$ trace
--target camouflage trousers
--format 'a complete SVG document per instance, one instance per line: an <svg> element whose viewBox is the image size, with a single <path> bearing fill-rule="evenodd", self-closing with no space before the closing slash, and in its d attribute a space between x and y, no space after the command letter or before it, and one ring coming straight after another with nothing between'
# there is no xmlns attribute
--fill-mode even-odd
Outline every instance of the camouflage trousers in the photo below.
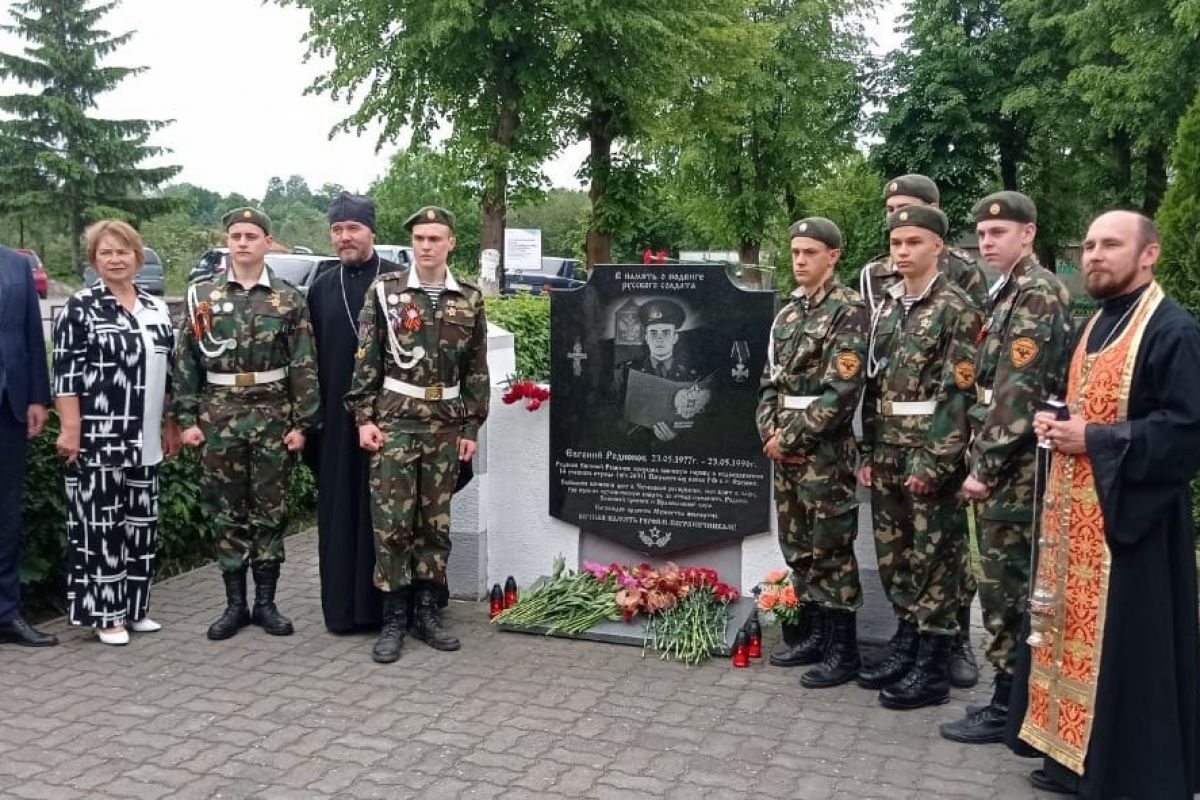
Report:
<svg viewBox="0 0 1200 800"><path fill-rule="evenodd" d="M371 458L370 481L373 526L376 549L375 586L386 593L410 586L414 580L444 583L447 562L451 548L450 531L450 506L460 464L457 454L460 431L455 427L434 432L418 433L384 431L385 443Z"/></svg>
<svg viewBox="0 0 1200 800"><path fill-rule="evenodd" d="M779 541L784 560L792 570L798 598L830 609L857 610L862 604L862 594L854 546L857 533L857 509L851 475L835 476L813 480L805 465L776 464L774 471L774 494L777 512Z"/></svg>
<svg viewBox="0 0 1200 800"><path fill-rule="evenodd" d="M899 619L915 623L921 631L937 634L954 634L958 632L958 615L970 564L965 555L966 509L956 495L960 482L949 479L928 495L915 495L902 485L908 474L909 449L880 443L872 456L872 517L879 572L885 592Z"/></svg>
<svg viewBox="0 0 1200 800"><path fill-rule="evenodd" d="M287 521L285 498L289 478L295 459L282 442L287 429L287 420L270 415L261 410L247 409L242 412L211 423L202 418L205 440L202 459L204 467L207 499L215 513L216 555L222 572L243 570L247 564L259 565L284 562L284 536Z"/></svg>
<svg viewBox="0 0 1200 800"><path fill-rule="evenodd" d="M1012 674L1015 668L1016 650L1021 619L1025 612L1030 580L1030 541L1032 523L993 519L979 516L977 526L982 573L979 583L979 590L985 626L992 637L985 655L997 670Z"/></svg>

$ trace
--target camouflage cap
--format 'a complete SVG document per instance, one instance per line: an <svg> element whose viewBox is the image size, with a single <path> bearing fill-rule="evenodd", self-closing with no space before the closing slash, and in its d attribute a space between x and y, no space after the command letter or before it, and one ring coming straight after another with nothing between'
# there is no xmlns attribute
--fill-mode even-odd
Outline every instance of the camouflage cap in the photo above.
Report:
<svg viewBox="0 0 1200 800"><path fill-rule="evenodd" d="M909 174L893 178L887 183L884 190L884 200L897 195L917 198L928 204L937 204L940 200L940 192L935 182L928 177L920 174Z"/></svg>
<svg viewBox="0 0 1200 800"><path fill-rule="evenodd" d="M940 209L927 205L907 205L888 215L887 220L887 229L891 231L901 227L912 226L928 230L940 237L944 238L949 228L948 218Z"/></svg>
<svg viewBox="0 0 1200 800"><path fill-rule="evenodd" d="M451 212L443 208L435 206L426 206L413 213L404 223L405 229L411 232L415 225L429 223L438 223L448 226L453 233L455 229L455 217Z"/></svg>
<svg viewBox="0 0 1200 800"><path fill-rule="evenodd" d="M805 237L814 239L823 243L833 249L840 249L843 241L841 231L835 223L825 217L808 217L795 222L789 228L789 238Z"/></svg>
<svg viewBox="0 0 1200 800"><path fill-rule="evenodd" d="M1022 193L1014 191L1001 191L985 197L974 206L972 212L977 222L989 220L1007 220L1022 223L1037 223L1037 213L1036 206L1032 199Z"/></svg>
<svg viewBox="0 0 1200 800"><path fill-rule="evenodd" d="M239 207L230 211L223 216L221 222L223 228L227 231L235 223L244 222L253 224L261 228L266 235L270 235L271 221L268 215L260 210L249 207Z"/></svg>
<svg viewBox="0 0 1200 800"><path fill-rule="evenodd" d="M686 317L686 313L681 305L673 301L665 299L655 299L642 304L638 310L638 316L643 325L670 324L677 328L681 327Z"/></svg>

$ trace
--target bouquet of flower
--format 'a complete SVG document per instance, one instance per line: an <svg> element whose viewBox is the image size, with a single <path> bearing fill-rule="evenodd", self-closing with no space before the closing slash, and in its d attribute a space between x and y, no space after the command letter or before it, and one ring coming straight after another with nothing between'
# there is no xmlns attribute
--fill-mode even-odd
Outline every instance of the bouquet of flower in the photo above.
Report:
<svg viewBox="0 0 1200 800"><path fill-rule="evenodd" d="M546 626L548 634L559 632L575 635L582 633L603 620L617 618L621 611L615 599L616 583L611 578L598 579L589 571L576 572L565 569L565 559L560 555L555 559L551 576L546 582L524 592L516 603L493 618L493 622L529 626Z"/></svg>
<svg viewBox="0 0 1200 800"><path fill-rule="evenodd" d="M507 381L507 388L501 399L506 404L510 405L522 399L526 400L525 407L530 411L536 411L546 401L550 398L550 388L540 385L530 380L518 380L510 376Z"/></svg>
<svg viewBox="0 0 1200 800"><path fill-rule="evenodd" d="M766 613L768 620L788 625L799 624L801 617L801 609L791 570L777 569L767 573L753 591L756 597L756 607Z"/></svg>

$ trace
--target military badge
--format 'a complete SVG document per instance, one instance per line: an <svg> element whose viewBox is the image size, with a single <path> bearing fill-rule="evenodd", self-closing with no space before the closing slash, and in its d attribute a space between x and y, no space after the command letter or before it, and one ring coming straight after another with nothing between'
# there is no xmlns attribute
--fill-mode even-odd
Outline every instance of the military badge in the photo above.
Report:
<svg viewBox="0 0 1200 800"><path fill-rule="evenodd" d="M370 333L370 325L369 321L364 320L359 322L358 331L358 340L361 342L367 339Z"/></svg>
<svg viewBox="0 0 1200 800"><path fill-rule="evenodd" d="M849 380L857 375L861 367L861 359L859 355L852 351L842 351L836 356L835 361L837 371L840 377L844 380Z"/></svg>
<svg viewBox="0 0 1200 800"><path fill-rule="evenodd" d="M402 309L402 323L404 328L411 332L415 332L421 329L423 325L420 309L411 301Z"/></svg>
<svg viewBox="0 0 1200 800"><path fill-rule="evenodd" d="M1023 368L1027 366L1037 358L1039 351L1038 343L1032 338L1028 337L1019 337L1012 341L1010 349L1010 354L1013 365L1018 368Z"/></svg>
<svg viewBox="0 0 1200 800"><path fill-rule="evenodd" d="M967 390L974 384L975 377L974 366L971 360L967 359L963 359L955 363L953 370L956 386L960 389Z"/></svg>
<svg viewBox="0 0 1200 800"><path fill-rule="evenodd" d="M750 378L750 371L747 364L749 356L749 349L748 342L744 340L738 340L733 343L731 351L731 359L734 363L731 369L731 376L734 382L739 384L744 383Z"/></svg>
<svg viewBox="0 0 1200 800"><path fill-rule="evenodd" d="M894 193L899 191L899 187L898 182L892 182L889 187L889 191Z"/></svg>
<svg viewBox="0 0 1200 800"><path fill-rule="evenodd" d="M389 305L396 305L400 302L400 298L394 293L387 295L387 301Z"/></svg>
<svg viewBox="0 0 1200 800"><path fill-rule="evenodd" d="M196 340L198 341L211 332L213 324L213 316L211 306L206 302L201 302L196 306L192 321L193 333Z"/></svg>
<svg viewBox="0 0 1200 800"><path fill-rule="evenodd" d="M994 216L999 214L1001 211L1001 207L999 203L992 203L989 208L989 213Z"/></svg>
<svg viewBox="0 0 1200 800"><path fill-rule="evenodd" d="M709 401L711 394L710 390L701 388L695 384L677 392L674 398L675 411L683 420L689 420L703 412Z"/></svg>

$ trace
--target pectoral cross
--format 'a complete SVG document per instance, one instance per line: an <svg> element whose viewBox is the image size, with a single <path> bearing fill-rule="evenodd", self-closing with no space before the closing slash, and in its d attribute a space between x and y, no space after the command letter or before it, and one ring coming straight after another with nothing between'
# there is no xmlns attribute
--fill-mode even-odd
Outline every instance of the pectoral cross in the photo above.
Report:
<svg viewBox="0 0 1200 800"><path fill-rule="evenodd" d="M583 365L582 362L589 357L584 351L580 341L577 339L571 351L567 356L572 362L573 375L579 378L582 374Z"/></svg>

